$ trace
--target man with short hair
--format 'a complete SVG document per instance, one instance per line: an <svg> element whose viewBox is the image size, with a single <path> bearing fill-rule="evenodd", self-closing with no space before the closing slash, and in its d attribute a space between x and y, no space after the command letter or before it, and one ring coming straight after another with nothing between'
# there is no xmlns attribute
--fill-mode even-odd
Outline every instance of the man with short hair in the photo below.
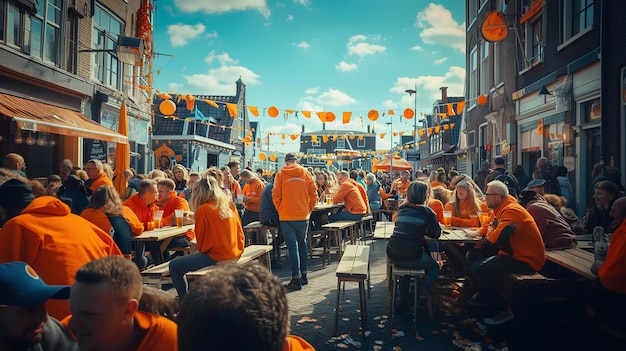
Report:
<svg viewBox="0 0 626 351"><path fill-rule="evenodd" d="M214 348L219 350L244 351L252 350L263 351L303 351L314 350L313 346L300 337L289 335L289 314L287 297L279 279L259 263L243 265L231 264L218 265L195 283L195 287L189 291L182 302L178 319L178 351L191 351Z"/></svg>
<svg viewBox="0 0 626 351"><path fill-rule="evenodd" d="M367 212L367 206L356 184L351 180L347 171L340 171L337 175L337 180L340 186L338 192L334 195L332 200L333 204L344 203L344 210L329 216L329 222L335 222L341 220L360 220Z"/></svg>
<svg viewBox="0 0 626 351"><path fill-rule="evenodd" d="M76 272L75 281L71 288L70 301L72 315L67 317L63 322L76 337L80 350L105 350L166 351L177 350L177 327L175 323L164 317L139 310L143 292L143 284L140 272L132 262L122 257L106 257L88 262Z"/></svg>
<svg viewBox="0 0 626 351"><path fill-rule="evenodd" d="M260 206L263 189L265 185L256 175L256 174L246 169L240 173L240 178L244 184L242 192L243 194L243 201L245 205L245 210L241 218L243 226L255 221L259 221Z"/></svg>
<svg viewBox="0 0 626 351"><path fill-rule="evenodd" d="M292 152L285 155L285 166L276 174L272 194L272 198L279 215L280 222L279 227L288 248L291 271L291 280L285 287L289 290L301 290L302 286L308 284L307 274L308 252L306 237L308 229L310 215L317 202L317 186L312 176L308 171L298 164L298 159Z"/></svg>
<svg viewBox="0 0 626 351"><path fill-rule="evenodd" d="M34 269L23 262L16 261L0 264L0 323L0 350L13 351L51 351L62 350L73 351L79 349L75 343L58 320L49 316L45 307L45 302L51 299L65 300L69 298L70 287L66 285L55 286L46 284L37 274Z"/></svg>
<svg viewBox="0 0 626 351"><path fill-rule="evenodd" d="M393 192L394 190L396 195L401 195L402 197L406 197L406 192L408 188L411 183L410 178L410 172L411 171L405 170L401 172L401 177L395 181L394 181L392 189Z"/></svg>
<svg viewBox="0 0 626 351"><path fill-rule="evenodd" d="M538 179L534 179L529 182L524 190L524 191L529 190L531 190L538 194L542 196L545 194L545 185L546 181L545 180L541 178L536 178Z"/></svg>
<svg viewBox="0 0 626 351"><path fill-rule="evenodd" d="M103 185L113 186L112 182L103 170L103 165L101 161L96 159L92 159L87 162L85 166L85 170L88 176L87 186L90 191L90 195L99 187Z"/></svg>
<svg viewBox="0 0 626 351"><path fill-rule="evenodd" d="M15 261L22 261L32 266L45 281L51 284L57 285L72 284L75 273L83 264L97 258L112 255L123 255L109 234L85 219L72 213L69 207L58 198L50 196L42 196L32 199L20 214L6 222L0 230L0 263ZM62 318L69 314L68 304L60 301L49 301L47 305L48 312L54 317ZM0 198L4 198L6 193L0 192Z"/></svg>
<svg viewBox="0 0 626 351"><path fill-rule="evenodd" d="M3 163L2 167L8 169L17 174L23 177L26 177L25 171L26 167L26 163L24 159L20 154L14 153L9 153L4 156Z"/></svg>
<svg viewBox="0 0 626 351"><path fill-rule="evenodd" d="M492 325L498 325L506 322L513 318L513 314L503 297L504 289L502 278L503 274L515 273L528 274L541 270L545 262L545 252L541 234L532 216L517 201L513 196L509 195L508 187L500 181L494 180L487 184L485 195L486 203L494 212L488 223L483 224L479 234L489 242L497 246L499 250L497 255L471 263L469 270L469 275L482 298L476 295L467 303L474 305L487 303L494 315L484 319L485 323Z"/></svg>
<svg viewBox="0 0 626 351"><path fill-rule="evenodd" d="M536 162L536 166L540 172L541 176L541 179L545 180L545 192L551 194L555 194L560 196L562 195L559 184L555 177L553 173L552 167L547 157L540 157Z"/></svg>
<svg viewBox="0 0 626 351"><path fill-rule="evenodd" d="M163 211L162 224L164 226L176 226L175 210L182 210L189 213L190 209L188 202L183 198L178 196L175 190L175 182L171 179L167 178L165 179L160 179L157 183L157 198L158 202L157 206ZM190 241L195 239L195 232L190 230L183 236L174 237L162 253L163 260L168 262L172 258L169 253L168 249L187 247ZM154 250L160 251L160 242L155 243L150 245L150 250L153 254L158 252ZM161 263L160 257L159 259L155 259L155 264Z"/></svg>
<svg viewBox="0 0 626 351"><path fill-rule="evenodd" d="M201 176L199 172L191 172L189 175L188 187L183 190L180 194L179 196L185 199L189 202L191 201L192 193L193 186L198 179L200 179Z"/></svg>
<svg viewBox="0 0 626 351"><path fill-rule="evenodd" d="M500 157L496 157L493 162L494 167L492 171L485 176L484 190L486 193L486 187L488 183L494 180L498 180L506 182L507 179L509 183L513 184L506 184L509 190L509 194L516 198L518 198L521 193L521 189L519 187L519 183L516 177L512 173L508 171L505 167L506 162L504 158Z"/></svg>

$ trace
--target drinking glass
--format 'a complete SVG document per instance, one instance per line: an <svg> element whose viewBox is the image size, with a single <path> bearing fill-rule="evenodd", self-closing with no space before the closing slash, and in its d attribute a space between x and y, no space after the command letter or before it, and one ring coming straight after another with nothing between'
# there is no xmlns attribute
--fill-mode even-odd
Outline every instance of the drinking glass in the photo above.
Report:
<svg viewBox="0 0 626 351"><path fill-rule="evenodd" d="M182 209L176 209L175 212L176 224L177 228L182 228L184 215L184 210Z"/></svg>
<svg viewBox="0 0 626 351"><path fill-rule="evenodd" d="M163 211L164 210L159 210L155 211L153 219L154 223L154 228L156 229L160 229L162 225Z"/></svg>
<svg viewBox="0 0 626 351"><path fill-rule="evenodd" d="M444 226L448 229L451 229L451 224L452 212L450 211L443 211Z"/></svg>
<svg viewBox="0 0 626 351"><path fill-rule="evenodd" d="M332 204L332 195L330 194L326 194L325 196L326 200L326 204Z"/></svg>

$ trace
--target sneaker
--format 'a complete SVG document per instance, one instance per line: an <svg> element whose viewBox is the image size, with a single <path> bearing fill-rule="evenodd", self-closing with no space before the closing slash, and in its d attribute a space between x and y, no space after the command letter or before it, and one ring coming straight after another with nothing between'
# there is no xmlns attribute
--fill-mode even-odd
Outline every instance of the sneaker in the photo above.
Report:
<svg viewBox="0 0 626 351"><path fill-rule="evenodd" d="M514 318L514 316L511 310L507 309L508 310L501 311L499 312L495 315L491 317L485 318L484 321L486 324L493 325L499 325L507 322Z"/></svg>
<svg viewBox="0 0 626 351"><path fill-rule="evenodd" d="M301 279L299 278L292 278L290 282L284 286L287 290L294 291L302 290L300 289L302 288Z"/></svg>
<svg viewBox="0 0 626 351"><path fill-rule="evenodd" d="M308 279L306 274L302 274L300 279L301 283L302 286L307 285L308 285Z"/></svg>

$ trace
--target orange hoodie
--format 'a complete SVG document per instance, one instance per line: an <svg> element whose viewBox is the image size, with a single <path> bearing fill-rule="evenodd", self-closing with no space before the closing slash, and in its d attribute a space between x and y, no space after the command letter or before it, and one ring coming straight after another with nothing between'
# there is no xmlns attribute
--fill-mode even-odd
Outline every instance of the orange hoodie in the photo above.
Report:
<svg viewBox="0 0 626 351"><path fill-rule="evenodd" d="M260 212L261 197L265 184L260 179L253 177L249 184L245 184L242 191L244 196L250 197L250 199L244 201L246 209L247 210L255 212Z"/></svg>
<svg viewBox="0 0 626 351"><path fill-rule="evenodd" d="M100 175L95 179L89 187L92 192L93 192L97 189L102 185L113 186L113 184L104 171L101 171Z"/></svg>
<svg viewBox="0 0 626 351"><path fill-rule="evenodd" d="M112 227L110 222L108 218L104 212L100 209L87 208L79 215L94 224L106 232L110 233ZM123 206L123 213L122 215L130 225L133 236L139 235L143 232L144 228L143 223L139 220L134 212L127 206Z"/></svg>
<svg viewBox="0 0 626 351"><path fill-rule="evenodd" d="M439 223L443 223L443 212L444 208L443 204L440 200L432 198L428 202L427 206L431 208L435 213L437 217L437 219Z"/></svg>
<svg viewBox="0 0 626 351"><path fill-rule="evenodd" d="M395 181L394 182L392 186L392 190L396 190L396 194L401 194L402 196L406 196L406 193L408 188L411 183L411 180L403 181L402 182L402 178L400 178Z"/></svg>
<svg viewBox="0 0 626 351"><path fill-rule="evenodd" d="M175 209L181 209L185 211L190 211L188 201L178 196L177 197L175 191L170 192L170 200L159 208L164 211L162 220L163 226L169 226L176 225L175 218Z"/></svg>
<svg viewBox="0 0 626 351"><path fill-rule="evenodd" d="M112 255L123 255L109 234L90 222L79 216L71 213L70 207L55 197L47 196L42 196L35 199L17 216L6 222L0 231L0 263L15 261L22 261L33 267L46 283L52 285L72 285L76 271L87 262L99 258ZM49 300L46 306L49 314L57 319L61 319L70 313L69 305L66 300Z"/></svg>
<svg viewBox="0 0 626 351"><path fill-rule="evenodd" d="M276 175L272 192L272 198L275 206L279 214L280 221L299 221L308 220L313 209L317 201L317 187L315 182L311 175L308 171L298 164L284 166Z"/></svg>
<svg viewBox="0 0 626 351"><path fill-rule="evenodd" d="M503 229L509 224L513 223L517 225L517 228L510 238L510 244L513 254L511 255L501 249L498 254L508 255L520 261L528 263L535 271L540 271L546 261L543 239L539 230L533 218L527 211L513 196L509 195L503 201L495 210L489 221L490 224L485 225L480 229L482 236L486 236L489 242L496 244ZM496 221L496 227L488 234L489 228Z"/></svg>
<svg viewBox="0 0 626 351"><path fill-rule="evenodd" d="M136 215L140 222L142 222L145 226L147 222L153 221L154 213L158 208L155 203L147 204L140 198L138 193L136 193L123 203L123 205L129 207Z"/></svg>
<svg viewBox="0 0 626 351"><path fill-rule="evenodd" d="M240 257L244 249L244 235L241 220L234 203L230 202L230 207L233 212L233 217L222 219L216 206L216 201L201 204L195 213L195 229L198 251L207 255L217 261L236 259Z"/></svg>
<svg viewBox="0 0 626 351"><path fill-rule="evenodd" d="M315 351L314 347L301 337L292 335L288 335L282 351Z"/></svg>
<svg viewBox="0 0 626 351"><path fill-rule="evenodd" d="M459 213L457 214L454 208L454 204L452 202L448 202L445 206L445 211L452 211L452 226L469 227L478 227L479 223L479 219L476 217L473 221L469 216L473 214L477 214L477 211L471 211L469 208L469 201L461 201L459 204ZM478 211L489 212L489 209L484 202L481 202L481 208L478 209Z"/></svg>
<svg viewBox="0 0 626 351"><path fill-rule="evenodd" d="M360 189L352 181L346 180L341 184L338 192L333 198L333 203L336 204L344 201L344 207L349 213L354 214L365 214L367 211L367 206L363 199L363 198L358 189Z"/></svg>
<svg viewBox="0 0 626 351"><path fill-rule="evenodd" d="M611 239L605 262L598 268L598 277L603 287L608 290L626 295L626 221L624 221L614 233Z"/></svg>
<svg viewBox="0 0 626 351"><path fill-rule="evenodd" d="M353 179L350 178L349 180L356 186L366 206L366 212L370 213L369 201L367 195L366 189L364 188L362 184Z"/></svg>

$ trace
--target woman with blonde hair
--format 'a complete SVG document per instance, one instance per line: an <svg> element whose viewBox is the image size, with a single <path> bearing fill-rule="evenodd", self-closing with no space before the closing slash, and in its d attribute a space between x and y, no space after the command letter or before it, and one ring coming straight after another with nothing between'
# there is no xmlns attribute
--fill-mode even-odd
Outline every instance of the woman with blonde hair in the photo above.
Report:
<svg viewBox="0 0 626 351"><path fill-rule="evenodd" d="M171 277L180 299L182 300L188 289L185 273L216 264L221 261L235 260L240 257L244 249L244 236L240 217L234 204L222 189L220 184L216 178L205 175L194 183L190 205L195 217L195 229L198 252L173 259L169 265Z"/></svg>
<svg viewBox="0 0 626 351"><path fill-rule="evenodd" d="M94 224L106 232L111 234L122 253L127 255L131 253L131 238L142 233L144 228L142 223L134 212L128 207L123 205L118 193L114 187L110 186L101 186L94 191L87 206L79 215Z"/></svg>
<svg viewBox="0 0 626 351"><path fill-rule="evenodd" d="M479 227L477 212L488 212L489 210L485 203L481 201L475 192L475 188L471 179L467 178L456 183L453 197L451 201L445 205L445 210L452 212L452 226L471 227Z"/></svg>
<svg viewBox="0 0 626 351"><path fill-rule="evenodd" d="M187 170L184 166L180 164L176 164L173 168L173 179L175 183L175 190L178 196L182 192L188 187L189 181L189 175Z"/></svg>
<svg viewBox="0 0 626 351"><path fill-rule="evenodd" d="M230 167L224 165L221 169L223 185L225 191L227 191L231 196L232 202L236 202L237 197L239 194L243 194L241 187L238 181L237 182L231 172Z"/></svg>

